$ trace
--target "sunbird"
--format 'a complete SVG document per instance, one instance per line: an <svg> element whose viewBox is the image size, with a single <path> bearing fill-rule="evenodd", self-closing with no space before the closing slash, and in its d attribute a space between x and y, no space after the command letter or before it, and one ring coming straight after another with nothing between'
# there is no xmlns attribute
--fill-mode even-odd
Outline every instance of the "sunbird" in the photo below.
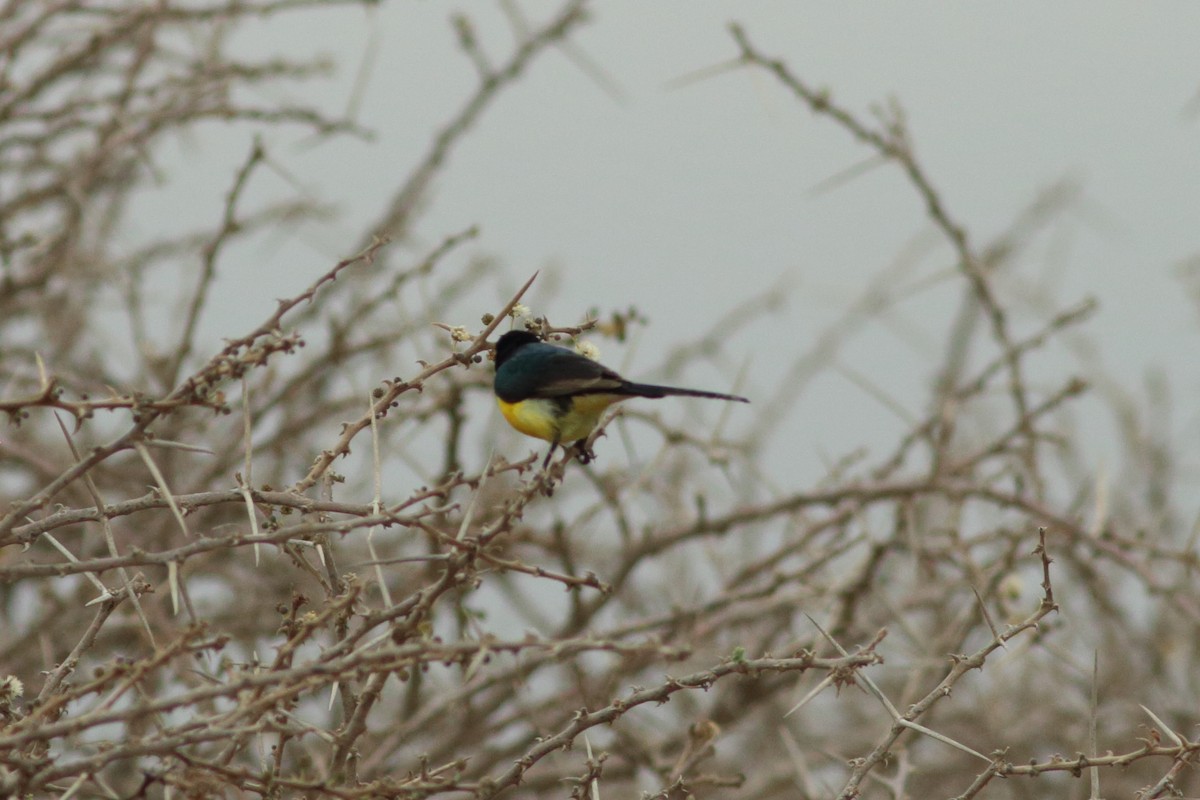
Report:
<svg viewBox="0 0 1200 800"><path fill-rule="evenodd" d="M513 330L502 335L495 345L495 374L493 387L500 410L510 425L521 433L550 442L551 446L543 462L543 468L547 467L556 448L564 442L575 442L585 464L589 458L583 447L587 438L597 426L604 411L614 403L633 397L660 398L667 396L691 396L749 403L746 397L699 390L630 382L612 370L572 350L541 341L535 334L524 330Z"/></svg>

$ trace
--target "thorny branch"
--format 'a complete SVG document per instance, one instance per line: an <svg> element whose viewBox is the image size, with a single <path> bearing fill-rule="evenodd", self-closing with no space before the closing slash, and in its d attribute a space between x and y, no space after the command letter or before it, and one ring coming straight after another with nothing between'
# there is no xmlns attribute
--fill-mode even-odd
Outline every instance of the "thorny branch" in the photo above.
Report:
<svg viewBox="0 0 1200 800"><path fill-rule="evenodd" d="M572 0L535 27L505 0L515 42L507 53L489 52L466 16L450 23L478 84L436 132L353 255L284 290L254 329L216 345L199 335L236 238L317 212L294 201L254 208L248 188L268 158L271 125L300 125L320 137L361 132L351 121L293 102L246 104L247 88L320 78L330 66L318 59L238 59L226 45L239 24L338 3L298 0L139 4L59 0L0 3L0 150L11 183L0 203L0 405L10 421L0 445L0 794L128 797L249 795L348 798L552 796L758 797L983 796L995 783L1102 776L1106 795L1179 796L1200 746L1183 734L1198 721L1181 698L1200 692L1188 658L1199 621L1197 535L1159 477L1109 485L1098 479L1068 415L1094 375L1028 380L1043 352L1081 329L1094 304L1078 302L1021 331L993 273L1020 254L1029 229L1050 223L1054 202L1033 202L994 243L979 245L935 190L897 105L870 122L762 51L736 26L737 66L764 69L802 104L901 168L955 256L967 309L945 323L947 348L939 362L913 365L931 380L927 406L894 441L864 453L835 455L824 479L808 486L763 462L761 446L777 435L781 409L765 409L743 430L680 424L674 411L630 406L595 434L600 460L586 467L566 457L545 468L493 426L487 357L496 333L513 324L564 338L622 334L644 321L634 308L560 326L526 305L530 285L466 251L479 229L412 235L431 187L486 112L554 47L587 64L570 38L586 21L587 3ZM257 126L230 172L225 200L177 237L128 245L121 238L134 195L159 179L155 148L165 135L214 119ZM664 368L670 376L719 351L776 300L770 291L698 326ZM904 302L877 285L772 388L784 402L798 394L790 376L830 366L828 355L860 326ZM132 342L112 345L92 299L116 277ZM1095 694L1100 709L1137 697L1153 725L1120 724L1114 712L1084 721L1079 696ZM178 326L156 335L154 281L177 286ZM1162 446L1130 423L1128 459L1163 472ZM639 462L623 459L623 436L637 437ZM991 338L988 352L966 347L978 327ZM1080 688L1097 653L1099 685Z"/></svg>

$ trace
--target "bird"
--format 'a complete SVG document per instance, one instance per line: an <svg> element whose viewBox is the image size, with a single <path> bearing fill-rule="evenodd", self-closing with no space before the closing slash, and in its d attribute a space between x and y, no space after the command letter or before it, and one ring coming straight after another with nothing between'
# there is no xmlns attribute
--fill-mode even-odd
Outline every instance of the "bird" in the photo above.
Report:
<svg viewBox="0 0 1200 800"><path fill-rule="evenodd" d="M572 350L545 342L529 330L514 330L502 334L495 346L495 372L493 388L501 413L510 425L523 434L550 442L551 446L541 466L547 467L556 448L566 442L574 442L582 463L590 461L591 455L585 448L587 438L597 426L604 411L613 404L633 397L658 398L669 396L688 396L749 403L746 397L700 390L631 382L613 370Z"/></svg>

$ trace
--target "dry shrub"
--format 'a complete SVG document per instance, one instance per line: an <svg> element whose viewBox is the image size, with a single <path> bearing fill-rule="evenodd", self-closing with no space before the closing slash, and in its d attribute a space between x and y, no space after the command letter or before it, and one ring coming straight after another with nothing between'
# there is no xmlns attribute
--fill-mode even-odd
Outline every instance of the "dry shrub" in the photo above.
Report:
<svg viewBox="0 0 1200 800"><path fill-rule="evenodd" d="M256 143L231 177L225 203L183 234L131 248L121 236L130 201L154 181L153 152L163 139L217 119L229 127L304 126L320 137L358 134L354 124L306 106L243 103L246 87L310 79L324 68L318 61L238 61L223 44L240 24L269 22L308 4L260 0L182 5L59 1L5 5L0 145L5 171L0 216L0 406L10 417L0 450L0 792L6 796L364 797L519 796L899 797L1084 796L1099 782L1109 796L1169 797L1191 784L1196 671L1190 668L1198 618L1193 534L1173 499L1172 443L1142 421L1155 411L1125 406L1129 466L1115 485L1098 484L1068 410L1086 384L1071 374L1034 388L1028 376L1043 347L1088 318L1090 303L1054 312L1020 333L992 276L1062 201L1048 194L989 246L976 246L917 162L896 109L868 121L814 89L734 27L741 68L766 70L801 103L901 169L956 255L964 305L946 324L945 356L928 385L928 414L896 441L836 461L819 485L796 485L759 458L777 418L768 402L754 407L758 424L726 437L719 407L698 407L706 426L675 427L649 407L629 408L609 429L597 464L491 456L467 409L489 392L488 335L518 323L558 336L617 336L642 321L632 311L560 328L519 307L518 280L492 308L480 308L478 285L511 281L497 266L461 255L473 231L451 232L425 254L401 255L421 199L491 100L585 21L582 2L569 3L493 65L460 19L460 45L482 73L479 90L445 126L352 258L333 265L209 353L196 334L230 243L319 211L303 203L246 210L243 194L270 156ZM672 367L713 357L716 337L699 334ZM868 317L895 299L873 286L855 312ZM166 301L145 288L165 274L179 293ZM842 327L795 361L815 365ZM130 345L114 344L113 317L134 332ZM636 433L638 457L624 458L621 433ZM758 313L755 299L720 328ZM480 318L473 329L430 324ZM419 358L419 372L391 377ZM155 323L171 304L184 313Z"/></svg>

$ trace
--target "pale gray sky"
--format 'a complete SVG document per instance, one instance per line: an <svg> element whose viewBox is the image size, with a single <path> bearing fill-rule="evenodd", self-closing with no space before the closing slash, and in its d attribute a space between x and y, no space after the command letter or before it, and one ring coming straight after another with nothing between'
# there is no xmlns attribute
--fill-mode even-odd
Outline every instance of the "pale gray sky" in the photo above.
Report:
<svg viewBox="0 0 1200 800"><path fill-rule="evenodd" d="M572 41L621 88L618 102L559 51L540 57L520 85L502 94L441 175L416 232L428 244L476 223L483 231L474 249L500 259L517 287L534 269L555 266L560 284L551 304L533 303L559 323L574 321L589 307L624 309L633 303L653 321L630 356L608 344L603 360L647 378L665 352L738 303L784 282L784 305L729 343L734 366L751 357L746 394L769 397L779 365L793 360L881 272L912 251L911 282L946 271L952 260L933 232L918 197L894 167L877 168L829 192L812 190L871 155L826 119L814 118L765 73L739 70L674 88L677 79L729 59L737 52L726 25L741 21L757 46L858 113L894 98L905 109L918 154L953 215L984 245L1046 186L1067 177L1077 182L1083 194L998 283L1010 298L1041 278L1058 308L1093 294L1102 308L1088 328L1109 367L1136 387L1147 367L1162 365L1182 399L1200 392L1198 317L1175 272L1200 252L1200 47L1200 5L1193 3L1032 2L652 3L625 0L595 4L592 20ZM344 108L365 53L372 51L358 120L377 134L373 143L341 139L311 149L282 137L266 142L273 155L312 192L344 213L332 224L307 226L290 239L239 251L247 269L226 266L222 279L247 306L214 311L205 328L217 336L257 319L282 282L297 287L351 250L425 149L435 130L474 88L474 72L455 44L450 13L469 12L495 62L503 60L513 39L503 17L491 3L391 2L370 13L355 8L279 17L239 36L247 52L327 53L340 64L335 78L297 88L334 110ZM868 327L839 357L919 415L927 379L957 307L959 282L941 282L897 307L905 337L885 327ZM853 383L833 373L808 386L781 434L780 452L816 464L815 454L892 441L902 423ZM186 190L168 187L142 217L148 229L197 218L197 204L210 203L215 222L231 169L250 148L245 130L182 141L164 164L187 169ZM1046 356L1044 377L1057 380L1077 367L1061 354ZM715 371L687 376L691 383L722 390L733 377ZM1194 410L1185 401L1179 426L1193 443L1200 435ZM1036 327L1035 317L1018 313L1012 322L1017 336ZM558 5L526 2L520 5L536 21ZM285 198L293 189L280 180L259 190ZM494 304L504 292L490 286L480 302Z"/></svg>

